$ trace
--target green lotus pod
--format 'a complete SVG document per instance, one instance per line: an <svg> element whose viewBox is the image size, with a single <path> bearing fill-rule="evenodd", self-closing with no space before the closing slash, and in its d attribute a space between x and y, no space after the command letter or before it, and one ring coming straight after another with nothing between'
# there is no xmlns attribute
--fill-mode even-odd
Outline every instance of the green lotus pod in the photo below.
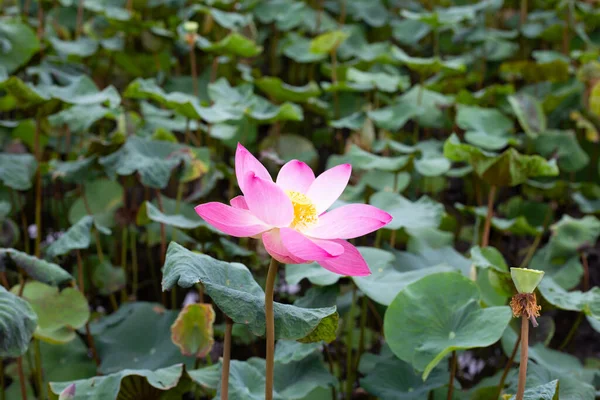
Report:
<svg viewBox="0 0 600 400"><path fill-rule="evenodd" d="M183 26L184 30L188 33L195 33L198 31L199 25L197 22L193 21L186 21Z"/></svg>
<svg viewBox="0 0 600 400"><path fill-rule="evenodd" d="M533 293L538 285L541 281L544 275L544 271L522 268L511 268L511 276L516 288L519 293Z"/></svg>

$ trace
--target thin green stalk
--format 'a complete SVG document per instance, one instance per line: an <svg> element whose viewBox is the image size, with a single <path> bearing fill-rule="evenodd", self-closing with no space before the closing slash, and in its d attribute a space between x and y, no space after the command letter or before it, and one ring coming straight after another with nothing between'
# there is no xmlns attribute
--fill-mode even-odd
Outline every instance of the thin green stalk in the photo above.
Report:
<svg viewBox="0 0 600 400"><path fill-rule="evenodd" d="M125 276L127 276L127 257L128 239L127 241L128 235L128 228L125 224L122 229L121 246L121 257L120 259L121 263L121 267L123 271ZM127 301L127 285L125 285L121 291L121 302Z"/></svg>
<svg viewBox="0 0 600 400"><path fill-rule="evenodd" d="M490 233L492 216L493 216L494 203L496 192L496 186L492 185L489 192L488 197L487 213L485 221L484 230L481 242L481 247L486 248L489 243L489 237Z"/></svg>
<svg viewBox="0 0 600 400"><path fill-rule="evenodd" d="M504 384L509 371L512 365L520 344L520 336L518 336L510 356L506 364L498 386L497 394L495 398L499 398L501 395L504 388Z"/></svg>
<svg viewBox="0 0 600 400"><path fill-rule="evenodd" d="M347 317L348 321L346 336L346 399L351 399L353 391L354 379L352 360L352 347L353 343L354 321L353 319L357 294L357 290L355 285L353 283L353 289L352 300L349 312Z"/></svg>
<svg viewBox="0 0 600 400"><path fill-rule="evenodd" d="M95 343L89 327L89 322L87 322L85 326L88 344L92 352L92 355L97 367L99 368L100 362L95 345ZM80 250L76 250L77 261L78 269L78 280L79 290L85 298L85 292L83 274L83 264L80 252Z"/></svg>
<svg viewBox="0 0 600 400"><path fill-rule="evenodd" d="M229 375L230 359L231 349L232 333L233 321L228 317L226 317L226 326L224 339L224 343L221 380L221 400L228 400Z"/></svg>
<svg viewBox="0 0 600 400"><path fill-rule="evenodd" d="M269 267L267 277L265 292L265 306L266 328L266 373L265 396L265 400L272 400L273 398L274 361L275 341L275 335L274 314L273 307L274 287L277 274L278 264L277 260L272 257Z"/></svg>
<svg viewBox="0 0 600 400"><path fill-rule="evenodd" d="M559 350L562 350L566 348L571 341L578 329L580 325L583 320L584 313L583 312L579 312L577 318L571 327L567 335L559 347Z"/></svg>
<svg viewBox="0 0 600 400"><path fill-rule="evenodd" d="M40 168L41 161L40 148L41 120L39 116L38 116L35 123L34 150L35 157L38 164L38 167L36 171L35 215L36 234L35 243L35 256L39 258L41 254L42 220L41 216L42 204L42 180Z"/></svg>
<svg viewBox="0 0 600 400"><path fill-rule="evenodd" d="M21 221L21 228L23 232L24 245L24 249L27 254L30 254L30 239L29 235L27 219L21 199L19 194L13 189L11 189L12 198L15 203L15 210L17 207L20 209Z"/></svg>
<svg viewBox="0 0 600 400"><path fill-rule="evenodd" d="M325 345L324 348L324 352L325 352L328 363L330 374L335 377L335 372L333 359L330 351L329 350L327 345ZM337 400L337 391L335 385L331 385L332 396L332 400Z"/></svg>
<svg viewBox="0 0 600 400"><path fill-rule="evenodd" d="M38 388L39 398L44 399L45 398L44 387L44 383L42 365L41 352L40 347L40 343L39 339L33 338L34 346L35 367L36 373L36 381Z"/></svg>
<svg viewBox="0 0 600 400"><path fill-rule="evenodd" d="M0 358L0 400L6 400L5 391L5 385L4 366L4 362L3 358Z"/></svg>
<svg viewBox="0 0 600 400"><path fill-rule="evenodd" d="M354 364L354 370L358 370L359 363L365 347L365 334L366 326L368 311L368 299L366 295L363 295L361 305L360 327L359 344L358 352Z"/></svg>
<svg viewBox="0 0 600 400"><path fill-rule="evenodd" d="M137 245L137 232L134 226L130 232L130 242L131 240L130 247L131 252L132 274L132 292L134 299L137 299L138 283L139 279L138 272Z"/></svg>
<svg viewBox="0 0 600 400"><path fill-rule="evenodd" d="M521 345L520 362L518 380L518 387L516 396L516 400L523 400L524 393L525 389L527 369L528 357L528 345L529 323L529 319L522 316L521 319Z"/></svg>
<svg viewBox="0 0 600 400"><path fill-rule="evenodd" d="M19 379L20 388L22 400L27 400L27 394L25 377L24 375L22 361L22 356L17 358L17 368Z"/></svg>
<svg viewBox="0 0 600 400"><path fill-rule="evenodd" d="M184 188L184 184L185 183L179 182L177 190L176 199L175 214L178 214L180 210L181 202L183 194ZM177 236L176 231L177 230L173 230L172 237L172 241L176 241Z"/></svg>
<svg viewBox="0 0 600 400"><path fill-rule="evenodd" d="M447 394L447 400L452 400L453 396L454 385L454 381L457 367L457 360L456 351L453 351L452 354L450 364L450 371L449 386Z"/></svg>

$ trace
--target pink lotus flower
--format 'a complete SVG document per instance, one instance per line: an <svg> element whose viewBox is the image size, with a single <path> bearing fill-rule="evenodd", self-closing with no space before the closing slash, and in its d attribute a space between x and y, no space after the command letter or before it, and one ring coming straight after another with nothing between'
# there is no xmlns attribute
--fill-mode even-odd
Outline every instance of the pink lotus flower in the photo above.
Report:
<svg viewBox="0 0 600 400"><path fill-rule="evenodd" d="M261 238L268 253L280 263L301 264L315 261L328 270L341 275L358 276L370 275L370 271L363 257L355 247L344 239L352 239L375 231L391 221L391 215L371 205L359 204L346 205L327 212L329 208L343 192L351 176L351 165L345 164L334 167L316 177L308 165L298 160L289 161L280 169L275 183L265 167L242 145L238 144L235 160L236 177L243 196L238 196L230 200L231 207L216 201L199 205L194 209L206 222L225 233L237 237Z"/></svg>

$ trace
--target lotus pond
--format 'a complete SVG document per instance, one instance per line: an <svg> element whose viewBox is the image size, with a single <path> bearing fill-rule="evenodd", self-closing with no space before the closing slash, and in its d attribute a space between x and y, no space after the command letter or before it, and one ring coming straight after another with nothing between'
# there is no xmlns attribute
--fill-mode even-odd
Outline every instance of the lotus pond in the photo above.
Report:
<svg viewBox="0 0 600 400"><path fill-rule="evenodd" d="M6 0L0 4L0 400L272 400L508 400L594 400L600 396L600 184L600 5L592 0Z"/></svg>

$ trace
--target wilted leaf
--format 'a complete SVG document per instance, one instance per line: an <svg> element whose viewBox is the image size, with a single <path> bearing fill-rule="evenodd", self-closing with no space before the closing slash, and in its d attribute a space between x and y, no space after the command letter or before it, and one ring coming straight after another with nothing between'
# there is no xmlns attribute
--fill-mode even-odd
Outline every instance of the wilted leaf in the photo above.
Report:
<svg viewBox="0 0 600 400"><path fill-rule="evenodd" d="M179 314L177 318L171 327L171 336L172 340L180 349L183 355L199 358L205 357L211 350L214 342L213 331L213 325L215 317L215 313L211 304L201 304L193 303L186 306Z"/></svg>

